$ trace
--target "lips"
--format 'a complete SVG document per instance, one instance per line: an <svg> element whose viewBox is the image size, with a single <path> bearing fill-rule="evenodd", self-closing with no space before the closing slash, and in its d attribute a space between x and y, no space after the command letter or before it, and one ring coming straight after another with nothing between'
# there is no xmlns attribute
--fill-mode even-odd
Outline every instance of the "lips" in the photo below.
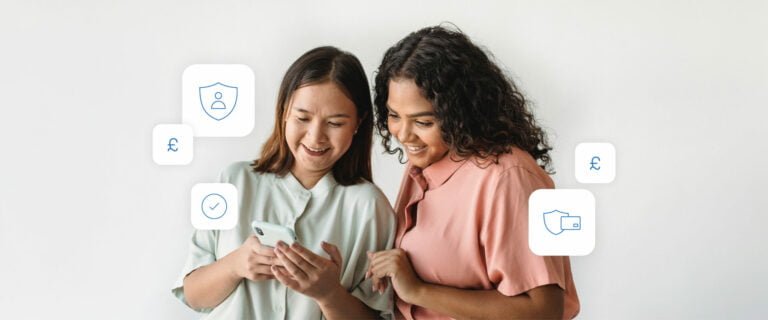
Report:
<svg viewBox="0 0 768 320"><path fill-rule="evenodd" d="M407 146L406 144L406 150L407 150L409 154L418 154L425 150L426 150L427 146L426 145L418 146Z"/></svg>
<svg viewBox="0 0 768 320"><path fill-rule="evenodd" d="M302 144L302 146L306 153L307 153L312 156L320 156L326 153L330 148L331 147L319 148L312 148Z"/></svg>

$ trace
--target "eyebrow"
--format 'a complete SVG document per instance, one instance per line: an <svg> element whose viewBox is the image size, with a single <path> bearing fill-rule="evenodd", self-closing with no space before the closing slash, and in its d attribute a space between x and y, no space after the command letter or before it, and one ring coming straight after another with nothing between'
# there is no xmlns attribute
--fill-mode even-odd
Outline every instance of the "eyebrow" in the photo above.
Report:
<svg viewBox="0 0 768 320"><path fill-rule="evenodd" d="M347 114L340 113L338 114L334 114L327 117L330 118L341 117L344 118L351 118L351 116ZM297 112L313 114L314 113L310 111L305 109L300 108L296 108L296 110Z"/></svg>
<svg viewBox="0 0 768 320"><path fill-rule="evenodd" d="M407 118L414 118L426 116L435 116L435 113L431 111L423 111L425 112L420 112L412 114L406 115ZM388 105L387 107L388 111L393 113L397 114L397 112L393 111Z"/></svg>

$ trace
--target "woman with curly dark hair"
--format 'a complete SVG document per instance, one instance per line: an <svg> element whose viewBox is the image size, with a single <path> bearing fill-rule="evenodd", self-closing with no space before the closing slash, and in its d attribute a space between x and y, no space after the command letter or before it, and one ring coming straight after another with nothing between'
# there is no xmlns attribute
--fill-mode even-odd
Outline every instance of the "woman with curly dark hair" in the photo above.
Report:
<svg viewBox="0 0 768 320"><path fill-rule="evenodd" d="M579 306L568 257L536 256L528 248L528 198L534 190L555 187L548 174L551 164L545 132L537 125L524 97L487 54L462 33L438 26L425 28L412 33L387 50L376 76L375 99L377 127L387 152L398 155L401 161L407 153L408 163L395 208L398 219L394 249L369 254L370 263L367 276L374 278L374 289L383 290L389 279L397 295L396 311L398 318L415 319L458 318L486 319L533 318L573 318L578 312ZM392 137L398 140L400 146L393 146Z"/></svg>

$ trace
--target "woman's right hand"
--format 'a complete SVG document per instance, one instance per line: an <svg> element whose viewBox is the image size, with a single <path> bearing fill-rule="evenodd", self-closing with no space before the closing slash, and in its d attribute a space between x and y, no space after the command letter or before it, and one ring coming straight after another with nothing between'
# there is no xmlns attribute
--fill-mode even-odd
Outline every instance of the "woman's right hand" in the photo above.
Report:
<svg viewBox="0 0 768 320"><path fill-rule="evenodd" d="M274 265L282 267L274 252L273 248L262 245L256 236L252 235L246 239L240 247L225 257L230 270L234 276L240 279L244 278L253 281L258 281L271 279L275 278L270 268Z"/></svg>

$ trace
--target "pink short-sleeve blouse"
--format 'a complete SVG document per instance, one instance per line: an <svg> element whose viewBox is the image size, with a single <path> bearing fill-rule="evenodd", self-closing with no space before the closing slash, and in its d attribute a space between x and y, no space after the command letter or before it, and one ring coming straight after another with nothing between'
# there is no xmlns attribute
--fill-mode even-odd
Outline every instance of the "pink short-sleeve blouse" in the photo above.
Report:
<svg viewBox="0 0 768 320"><path fill-rule="evenodd" d="M472 159L456 161L447 156L422 170L408 165L395 207L398 218L395 245L406 251L418 276L426 282L464 289L495 289L506 296L514 296L543 285L556 284L565 292L564 319L571 319L579 312L579 305L568 257L544 257L533 254L528 247L528 198L533 191L544 188L554 188L554 183L527 152L514 148L511 153L502 154L496 163L478 163ZM447 317L430 310L406 303L398 298L396 302L396 313L398 319L447 319Z"/></svg>

